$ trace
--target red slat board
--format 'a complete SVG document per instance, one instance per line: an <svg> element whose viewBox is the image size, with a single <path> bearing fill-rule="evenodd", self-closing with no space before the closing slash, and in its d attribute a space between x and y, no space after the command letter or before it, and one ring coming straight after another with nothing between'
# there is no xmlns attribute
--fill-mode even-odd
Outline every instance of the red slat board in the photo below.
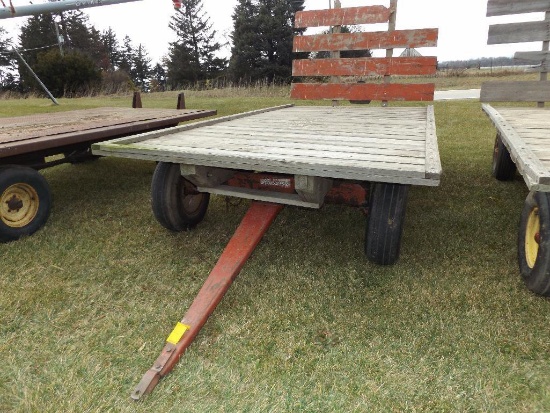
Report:
<svg viewBox="0 0 550 413"><path fill-rule="evenodd" d="M399 57L395 58L356 58L326 59L302 59L293 61L293 76L346 76L397 75L432 75L436 73L437 58L433 57Z"/></svg>
<svg viewBox="0 0 550 413"><path fill-rule="evenodd" d="M391 14L391 10L383 6L368 6L366 7L358 7L324 10L301 11L296 13L295 24L295 28L347 25L387 23Z"/></svg>
<svg viewBox="0 0 550 413"><path fill-rule="evenodd" d="M306 36L295 36L293 52L308 52L331 51L354 50L404 48L411 47L432 47L437 45L438 29L420 29L416 30L399 30L388 32L373 32L330 34L325 34Z"/></svg>
<svg viewBox="0 0 550 413"><path fill-rule="evenodd" d="M434 96L435 84L349 84L327 83L323 84L315 83L296 83L292 85L291 98L295 99L316 100L330 99L341 100L373 100L396 101L432 101Z"/></svg>

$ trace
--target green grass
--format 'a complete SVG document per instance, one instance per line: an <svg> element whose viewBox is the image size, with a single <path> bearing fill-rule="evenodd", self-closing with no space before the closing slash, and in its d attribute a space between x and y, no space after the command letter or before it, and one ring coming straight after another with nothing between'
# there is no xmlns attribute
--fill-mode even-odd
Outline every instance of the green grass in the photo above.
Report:
<svg viewBox="0 0 550 413"><path fill-rule="evenodd" d="M520 177L509 183L496 182L489 172L495 129L481 111L479 102L435 102L438 135L444 175L439 188L413 187L410 192L401 258L396 266L380 267L367 262L363 254L364 217L356 210L342 206L327 206L318 211L285 207L211 318L176 368L143 403L130 402L129 394L157 356L175 323L183 316L245 212L248 203L227 203L223 197L213 197L206 219L194 232L168 233L153 218L149 203L149 188L154 163L110 158L78 166L64 165L43 171L53 191L54 207L46 227L33 236L1 246L0 303L0 412L442 412L545 412L550 410L550 300L529 294L519 278L516 260L516 240L519 214L527 191ZM195 94L187 97L189 107L217 108L222 115L289 101L278 94L248 98ZM73 108L112 104L127 105L128 97L71 100L62 103ZM175 95L149 95L157 108L175 105ZM0 110L15 103L0 101ZM39 101L26 100L31 107Z"/></svg>

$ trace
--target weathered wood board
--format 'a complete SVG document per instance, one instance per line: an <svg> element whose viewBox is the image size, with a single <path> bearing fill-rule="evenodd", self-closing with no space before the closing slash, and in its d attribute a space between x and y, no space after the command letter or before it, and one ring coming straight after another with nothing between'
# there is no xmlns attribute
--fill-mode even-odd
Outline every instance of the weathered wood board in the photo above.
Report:
<svg viewBox="0 0 550 413"><path fill-rule="evenodd" d="M398 75L402 76L417 75L435 75L437 66L437 58L433 57L397 57L393 58L358 58L334 59L330 58L324 59L297 59L293 61L293 76L383 76Z"/></svg>
<svg viewBox="0 0 550 413"><path fill-rule="evenodd" d="M296 13L295 24L295 28L348 25L385 23L389 20L391 13L391 9L381 6L366 6L364 7L352 7L341 9L315 10L301 11Z"/></svg>
<svg viewBox="0 0 550 413"><path fill-rule="evenodd" d="M537 108L501 107L497 109L485 103L483 109L493 122L518 169L524 178L529 190L540 191L550 191L550 108Z"/></svg>
<svg viewBox="0 0 550 413"><path fill-rule="evenodd" d="M545 20L541 21L537 21L517 23L501 24L490 25L487 44L491 45L495 44L516 43L528 42L545 41L550 40L550 20Z"/></svg>
<svg viewBox="0 0 550 413"><path fill-rule="evenodd" d="M523 0L488 0L487 17L526 13L537 12L544 12L550 9L550 0L531 0L527 1Z"/></svg>
<svg viewBox="0 0 550 413"><path fill-rule="evenodd" d="M439 184L441 170L432 107L397 108L393 107L316 107L302 106L279 108L206 121L152 133L95 144L93 150L94 154L197 165L237 170L256 171L330 178L435 186Z"/></svg>
<svg viewBox="0 0 550 413"><path fill-rule="evenodd" d="M438 29L418 29L416 30L399 30L388 32L384 31L376 32L345 33L335 34L323 34L303 36L296 36L294 40L293 52L314 52L325 51L390 49L394 48L419 47L437 47Z"/></svg>
<svg viewBox="0 0 550 413"><path fill-rule="evenodd" d="M368 83L360 84L350 84L328 83L323 84L309 83L293 83L291 90L291 97L295 99L320 100L324 99L328 96L334 100L373 100L396 101L433 101L436 86L432 83L428 84L408 84L394 83L372 84Z"/></svg>
<svg viewBox="0 0 550 413"><path fill-rule="evenodd" d="M520 81L516 82L510 81L493 81L489 82L483 82L479 99L483 102L532 102L545 101L550 99L550 81Z"/></svg>

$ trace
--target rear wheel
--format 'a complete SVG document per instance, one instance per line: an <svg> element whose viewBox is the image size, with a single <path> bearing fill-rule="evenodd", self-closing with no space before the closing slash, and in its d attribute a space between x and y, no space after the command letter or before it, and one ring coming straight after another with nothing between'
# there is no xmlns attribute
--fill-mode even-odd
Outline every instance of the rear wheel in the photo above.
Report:
<svg viewBox="0 0 550 413"><path fill-rule="evenodd" d="M531 192L527 197L521 214L520 227L518 239L518 262L522 278L528 288L537 294L545 296L550 296L550 194L543 192Z"/></svg>
<svg viewBox="0 0 550 413"><path fill-rule="evenodd" d="M493 175L497 180L504 181L512 180L514 178L516 170L516 166L512 159L509 151L502 141L500 134L497 134L495 141L494 147L492 167L492 171Z"/></svg>
<svg viewBox="0 0 550 413"><path fill-rule="evenodd" d="M181 176L179 164L160 162L157 166L153 175L151 191L152 205L153 214L159 223L166 228L173 231L182 231L187 230L195 226L202 221L206 213L208 207L210 194L198 192L195 186L190 182Z"/></svg>
<svg viewBox="0 0 550 413"><path fill-rule="evenodd" d="M365 243L365 252L369 260L381 265L390 265L395 263L399 259L400 248L404 222L407 198L409 186L407 185L382 183L376 183L372 185L372 192L366 230Z"/></svg>
<svg viewBox="0 0 550 413"><path fill-rule="evenodd" d="M0 242L6 242L16 240L23 236L32 234L42 227L48 219L51 207L51 197L48 184L43 176L32 168L19 166L7 166L0 169Z"/></svg>

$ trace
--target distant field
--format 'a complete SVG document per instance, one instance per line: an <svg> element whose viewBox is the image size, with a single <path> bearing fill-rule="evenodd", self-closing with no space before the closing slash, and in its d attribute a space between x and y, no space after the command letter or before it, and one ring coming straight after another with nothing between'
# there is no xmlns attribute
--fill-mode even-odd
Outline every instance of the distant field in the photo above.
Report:
<svg viewBox="0 0 550 413"><path fill-rule="evenodd" d="M43 171L53 191L53 212L46 226L32 237L0 246L0 360L0 412L526 412L549 412L550 403L550 300L531 295L520 281L516 261L516 241L519 215L527 192L521 177L509 183L495 182L490 173L495 130L476 101L434 103L444 176L440 188L412 188L409 195L401 259L394 267L380 267L367 262L362 251L365 219L359 211L343 206L327 206L318 211L285 207L197 339L176 368L142 404L129 401L129 393L156 358L173 326L184 314L246 210L248 203L214 196L206 218L193 232L170 233L158 225L151 213L149 187L155 163L107 158L86 164L57 166ZM259 88L186 93L189 108L217 109L223 115L289 102L287 88ZM45 99L0 100L0 114L6 116L101 106L128 106L130 96L64 99L58 108ZM476 88L485 77L436 77L438 88ZM143 95L144 107L175 107L177 93Z"/></svg>
<svg viewBox="0 0 550 413"><path fill-rule="evenodd" d="M60 106L54 106L49 99L32 97L24 99L16 98L9 94L0 95L0 116L13 116L54 111L60 111L103 106L127 106L131 104L131 94L111 95L93 98L59 99ZM482 82L494 80L522 80L537 79L538 74L521 71L513 71L506 69L485 70L471 69L460 70L453 69L438 72L437 76L428 78L424 77L403 79L407 82L434 82L437 90L468 89L475 89L481 87ZM216 105L227 103L224 99L230 99L234 96L240 102L242 97L258 99L264 98L277 99L284 103L288 103L290 88L286 86L265 86L261 85L256 87L237 87L221 89L201 90L189 90L185 91L188 107L200 102L202 108L220 108ZM163 107L170 108L175 106L178 92L149 93L143 95L144 106L152 107ZM227 109L233 113L239 112L238 107L246 105L232 102L235 110Z"/></svg>

